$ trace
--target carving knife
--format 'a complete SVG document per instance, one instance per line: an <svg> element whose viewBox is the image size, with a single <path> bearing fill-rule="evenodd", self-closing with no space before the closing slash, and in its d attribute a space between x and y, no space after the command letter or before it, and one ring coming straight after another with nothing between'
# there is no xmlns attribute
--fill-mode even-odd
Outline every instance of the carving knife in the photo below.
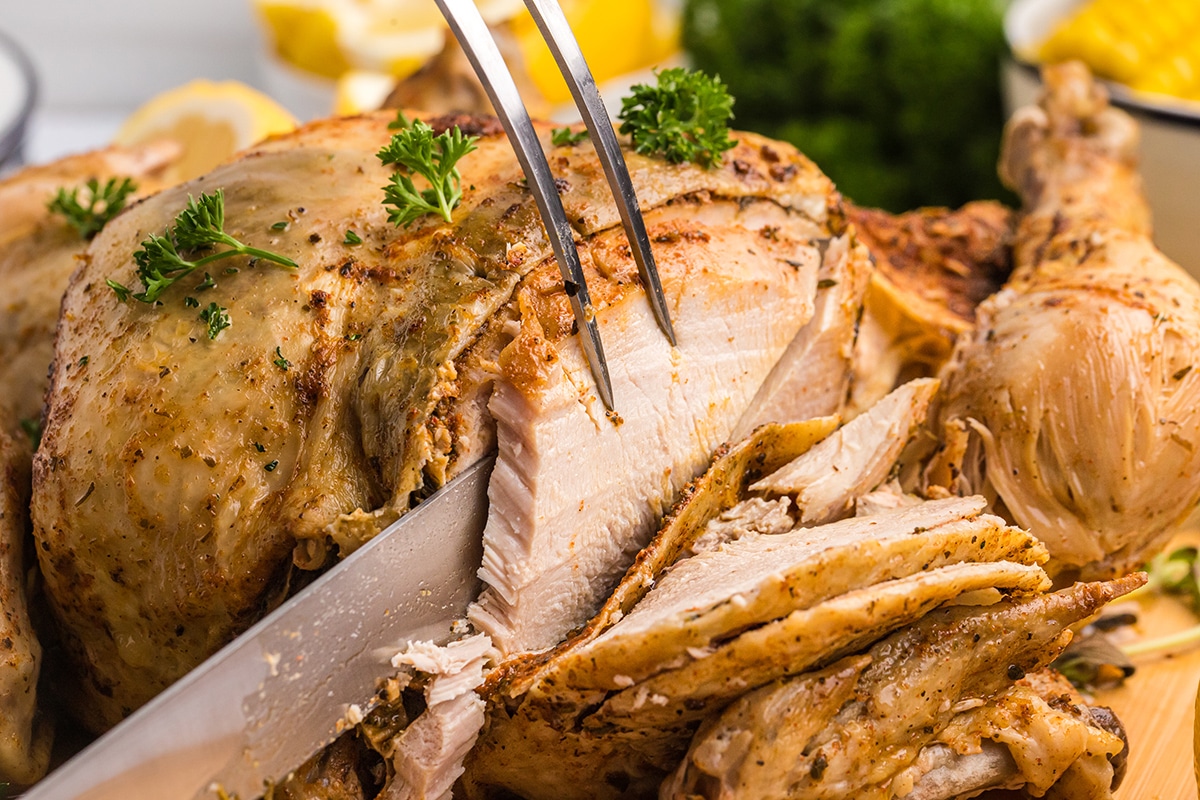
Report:
<svg viewBox="0 0 1200 800"><path fill-rule="evenodd" d="M397 673L390 658L412 641L450 642L454 621L461 619L481 588L476 574L482 561L482 533L487 513L487 487L494 456L475 464L235 640L22 795L23 800L214 800L221 789L227 796L251 800L335 738L352 703L367 711L379 681Z"/></svg>

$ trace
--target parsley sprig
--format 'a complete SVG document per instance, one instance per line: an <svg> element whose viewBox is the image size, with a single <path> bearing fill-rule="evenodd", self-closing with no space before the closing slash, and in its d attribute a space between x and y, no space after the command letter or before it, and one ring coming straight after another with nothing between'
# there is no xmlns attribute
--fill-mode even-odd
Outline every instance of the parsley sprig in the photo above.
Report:
<svg viewBox="0 0 1200 800"><path fill-rule="evenodd" d="M224 232L224 192L219 189L212 194L201 194L199 198L189 197L188 205L165 230L163 235L150 234L133 256L143 289L139 293L111 279L105 281L123 303L130 298L149 304L155 303L169 287L196 270L216 260L240 255L268 261L291 268L297 267L296 262L286 256L246 245ZM229 248L212 252L191 261L184 255L194 257L219 245ZM204 286L211 282L211 276L206 273Z"/></svg>
<svg viewBox="0 0 1200 800"><path fill-rule="evenodd" d="M692 162L705 167L719 166L724 152L736 144L729 136L728 124L732 116L733 99L719 78L678 67L657 72L657 85L638 84L632 88L632 94L622 100L620 133L630 135L635 151L645 155L660 155L672 163Z"/></svg>
<svg viewBox="0 0 1200 800"><path fill-rule="evenodd" d="M396 166L397 171L384 188L385 204L393 207L389 212L389 220L394 224L408 226L425 214L440 214L447 223L452 221L451 213L461 199L461 178L456 162L475 149L479 137L465 136L457 125L435 137L431 127L419 119L392 135L391 142L376 154L383 164ZM417 190L412 175L422 176L430 185L429 189Z"/></svg>
<svg viewBox="0 0 1200 800"><path fill-rule="evenodd" d="M113 176L102 185L94 178L87 181L84 187L76 187L69 190L64 187L58 189L56 194L47 204L49 211L62 215L71 226L85 239L91 239L118 213L124 208L127 199L138 187L128 176L119 180Z"/></svg>
<svg viewBox="0 0 1200 800"><path fill-rule="evenodd" d="M590 137L587 128L573 133L570 127L562 127L560 128L552 128L551 133L551 143L555 146L573 146Z"/></svg>

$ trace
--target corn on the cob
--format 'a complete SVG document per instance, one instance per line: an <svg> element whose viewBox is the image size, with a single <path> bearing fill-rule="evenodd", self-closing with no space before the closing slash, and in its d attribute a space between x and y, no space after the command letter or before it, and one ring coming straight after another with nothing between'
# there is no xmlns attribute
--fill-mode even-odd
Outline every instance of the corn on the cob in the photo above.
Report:
<svg viewBox="0 0 1200 800"><path fill-rule="evenodd" d="M1090 0L1059 25L1041 47L1039 55L1042 61L1051 63L1072 59L1082 60L1098 75L1127 85L1136 90L1200 101L1200 3L1195 0Z"/></svg>

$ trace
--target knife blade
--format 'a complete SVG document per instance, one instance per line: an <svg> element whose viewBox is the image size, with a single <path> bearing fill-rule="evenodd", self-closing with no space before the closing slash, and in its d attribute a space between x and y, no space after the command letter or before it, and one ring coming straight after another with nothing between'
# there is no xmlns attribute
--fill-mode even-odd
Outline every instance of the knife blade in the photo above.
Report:
<svg viewBox="0 0 1200 800"><path fill-rule="evenodd" d="M397 673L390 658L412 641L449 642L453 621L461 619L479 591L477 572L482 560L482 533L487 513L487 488L494 456L475 464L235 640L36 785L22 800L131 800L213 800L216 787L246 800L260 796L268 782L281 778L335 738L351 703L367 708L381 680Z"/></svg>

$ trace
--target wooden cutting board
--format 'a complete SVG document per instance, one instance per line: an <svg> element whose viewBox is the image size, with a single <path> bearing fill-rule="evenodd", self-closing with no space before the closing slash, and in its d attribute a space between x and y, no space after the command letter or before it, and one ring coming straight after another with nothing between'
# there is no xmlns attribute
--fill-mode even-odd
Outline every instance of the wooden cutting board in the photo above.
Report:
<svg viewBox="0 0 1200 800"><path fill-rule="evenodd" d="M1097 693L1097 704L1110 706L1124 723L1130 743L1129 771L1116 796L1120 800L1197 800L1197 785L1193 767L1193 722L1197 688L1200 683L1200 645L1169 656L1145 656L1133 659L1138 670L1122 687ZM1156 637L1180 631L1197 624L1197 617L1181 603L1170 597L1150 597L1140 602L1138 633L1143 637ZM1197 544L1200 540L1199 533L1187 537L1187 543Z"/></svg>

